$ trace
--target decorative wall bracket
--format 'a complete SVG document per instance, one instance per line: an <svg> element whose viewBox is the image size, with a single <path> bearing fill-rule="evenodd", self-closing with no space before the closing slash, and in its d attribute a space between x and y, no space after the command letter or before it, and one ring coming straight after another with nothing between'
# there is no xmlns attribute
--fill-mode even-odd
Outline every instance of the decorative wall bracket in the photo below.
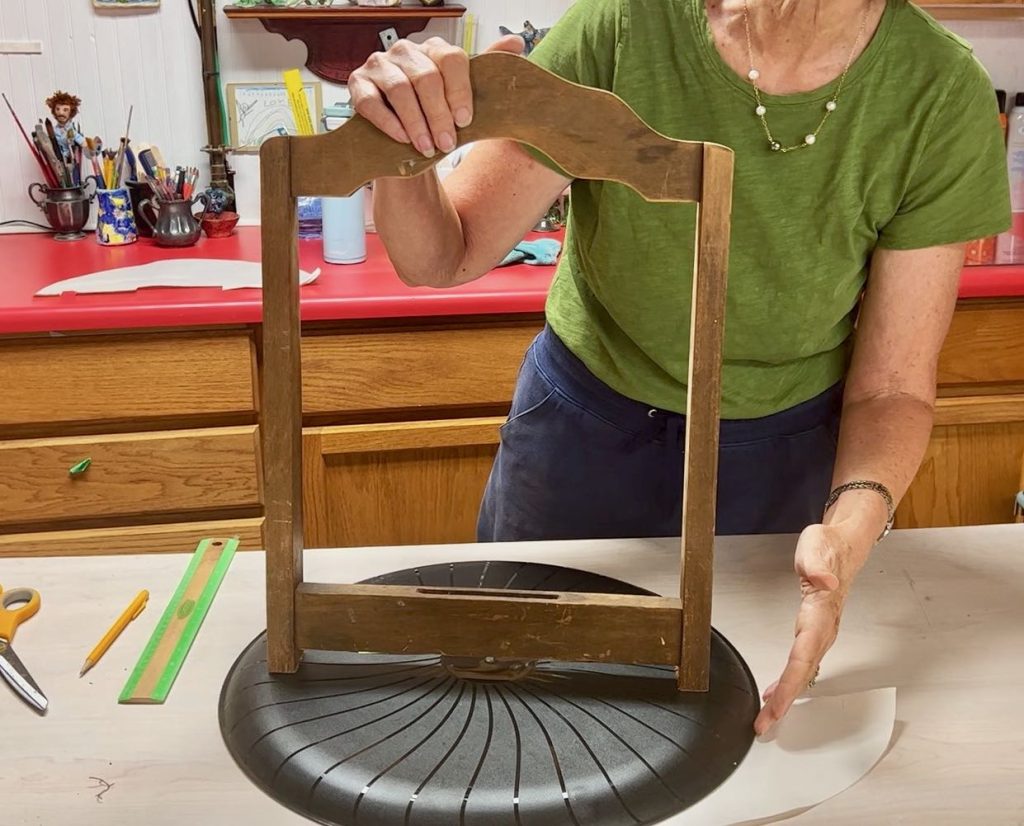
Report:
<svg viewBox="0 0 1024 826"><path fill-rule="evenodd" d="M423 30L434 18L459 18L467 11L460 5L424 6L418 3L394 7L364 7L348 6L314 7L277 7L267 6L245 7L230 5L224 8L225 15L232 19L258 19L269 32L280 34L289 40L298 39L307 46L306 67L316 76L333 83L346 83L352 70L363 64L371 53L381 48L380 32L393 27L401 39Z"/></svg>

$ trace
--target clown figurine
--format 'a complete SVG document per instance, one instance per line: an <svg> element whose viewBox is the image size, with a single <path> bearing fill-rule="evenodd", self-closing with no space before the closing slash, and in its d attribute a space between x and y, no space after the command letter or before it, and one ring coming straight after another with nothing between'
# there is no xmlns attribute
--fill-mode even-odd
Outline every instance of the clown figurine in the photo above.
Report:
<svg viewBox="0 0 1024 826"><path fill-rule="evenodd" d="M79 133L72 121L77 116L81 102L77 96L58 90L46 100L46 105L49 109L55 121L54 126L55 135L63 157L67 158L71 156L71 145L85 146L86 140L84 136Z"/></svg>

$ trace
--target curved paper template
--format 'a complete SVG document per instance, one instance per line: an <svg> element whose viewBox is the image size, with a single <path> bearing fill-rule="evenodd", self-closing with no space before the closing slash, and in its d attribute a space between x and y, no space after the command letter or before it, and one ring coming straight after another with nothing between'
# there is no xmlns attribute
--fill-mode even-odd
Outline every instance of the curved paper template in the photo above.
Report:
<svg viewBox="0 0 1024 826"><path fill-rule="evenodd" d="M260 262L219 259L170 259L133 266L99 271L59 281L41 288L35 296L58 296L64 293L93 294L130 292L149 287L219 288L226 291L247 288L262 288L262 272ZM300 286L310 284L318 278L320 271L318 267L312 272L299 271Z"/></svg>
<svg viewBox="0 0 1024 826"><path fill-rule="evenodd" d="M883 688L858 693L831 697L817 697L796 703L781 723L775 736L765 741L756 740L740 766L712 793L682 813L665 821L663 826L733 826L791 817L843 792L867 775L884 755L891 741L896 714L896 688Z"/></svg>

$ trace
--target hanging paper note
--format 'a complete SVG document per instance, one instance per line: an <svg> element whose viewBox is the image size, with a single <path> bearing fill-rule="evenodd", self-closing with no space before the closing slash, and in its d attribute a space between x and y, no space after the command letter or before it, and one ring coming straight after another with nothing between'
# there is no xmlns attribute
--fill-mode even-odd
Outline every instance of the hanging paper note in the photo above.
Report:
<svg viewBox="0 0 1024 826"><path fill-rule="evenodd" d="M313 135L315 131L299 70L291 69L283 73L289 103L296 126L297 131L299 135Z"/></svg>

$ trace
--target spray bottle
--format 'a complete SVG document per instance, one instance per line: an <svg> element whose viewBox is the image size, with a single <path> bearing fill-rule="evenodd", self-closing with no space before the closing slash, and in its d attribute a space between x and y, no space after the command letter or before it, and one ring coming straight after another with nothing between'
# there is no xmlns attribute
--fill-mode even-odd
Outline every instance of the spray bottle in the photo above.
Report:
<svg viewBox="0 0 1024 826"><path fill-rule="evenodd" d="M1007 157L1013 219L1012 227L997 238L996 264L1024 264L1024 91L1016 95L1015 104L1009 115L1007 150Z"/></svg>

